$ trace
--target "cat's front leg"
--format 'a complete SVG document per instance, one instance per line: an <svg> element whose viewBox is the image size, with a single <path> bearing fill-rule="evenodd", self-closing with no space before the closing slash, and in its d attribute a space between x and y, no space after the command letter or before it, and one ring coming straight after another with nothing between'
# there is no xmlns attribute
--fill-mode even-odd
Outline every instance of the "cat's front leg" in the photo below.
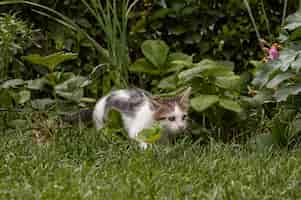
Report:
<svg viewBox="0 0 301 200"><path fill-rule="evenodd" d="M146 150L148 146L148 144L144 142L139 142L138 140L140 148L144 150Z"/></svg>
<svg viewBox="0 0 301 200"><path fill-rule="evenodd" d="M138 139L137 138L138 135L142 129L143 128L137 127L131 127L128 132L129 133L129 137L134 140L135 140L139 143L139 147L144 150L146 150L148 148L149 144L145 143L145 142Z"/></svg>

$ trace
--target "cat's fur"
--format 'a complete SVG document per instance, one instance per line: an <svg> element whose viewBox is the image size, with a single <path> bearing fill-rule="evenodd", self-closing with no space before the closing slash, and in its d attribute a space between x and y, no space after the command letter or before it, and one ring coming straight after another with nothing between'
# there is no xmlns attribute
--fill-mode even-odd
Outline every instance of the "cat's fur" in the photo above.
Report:
<svg viewBox="0 0 301 200"><path fill-rule="evenodd" d="M164 132L166 136L177 134L185 129L187 125L186 121L191 88L189 88L181 94L172 98L162 98L154 97L145 91L138 89L133 89L113 91L99 100L96 104L93 113L93 120L97 129L101 129L103 126L109 110L112 109L119 111L121 114L124 126L130 138L137 140L136 136L142 129L149 128L157 121L164 128ZM142 141L138 141L143 149L147 148L147 144Z"/></svg>

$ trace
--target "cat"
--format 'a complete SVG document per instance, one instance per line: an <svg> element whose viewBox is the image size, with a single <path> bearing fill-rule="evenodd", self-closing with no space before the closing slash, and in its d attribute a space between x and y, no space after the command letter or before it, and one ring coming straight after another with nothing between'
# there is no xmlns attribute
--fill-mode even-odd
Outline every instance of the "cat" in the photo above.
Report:
<svg viewBox="0 0 301 200"><path fill-rule="evenodd" d="M136 136L141 131L146 128L150 128L155 122L159 122L167 136L179 133L185 130L187 126L187 115L189 104L189 98L191 91L190 87L182 93L172 98L164 98L154 97L147 92L140 89L126 89L114 91L100 99L96 104L93 113L93 120L97 130L101 129L104 124L106 116L110 109L115 109L121 114L125 130L127 131L130 138L138 141L141 148L146 149L148 145L147 143L138 140Z"/></svg>
<svg viewBox="0 0 301 200"><path fill-rule="evenodd" d="M148 144L138 139L137 138L138 133L144 129L149 128L155 123L158 122L163 129L164 134L163 138L168 138L184 131L187 126L187 116L189 105L189 99L191 91L191 86L182 93L174 97L164 98L153 96L149 93L141 89L125 89L113 91L98 100L93 110L84 110L79 113L81 116L76 115L65 117L65 121L74 121L92 116L94 124L97 130L103 129L108 112L112 109L118 111L121 115L124 127L128 134L129 138L133 139L139 142L139 146L143 149L147 149Z"/></svg>

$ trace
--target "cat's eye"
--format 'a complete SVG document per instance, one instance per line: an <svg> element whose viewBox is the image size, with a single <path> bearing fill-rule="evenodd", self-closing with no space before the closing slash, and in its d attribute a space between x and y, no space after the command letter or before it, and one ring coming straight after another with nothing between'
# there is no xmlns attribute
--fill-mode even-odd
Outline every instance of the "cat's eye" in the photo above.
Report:
<svg viewBox="0 0 301 200"><path fill-rule="evenodd" d="M188 115L183 115L182 120L186 120L187 116Z"/></svg>
<svg viewBox="0 0 301 200"><path fill-rule="evenodd" d="M168 117L168 120L171 121L175 121L176 118L173 116L172 117Z"/></svg>

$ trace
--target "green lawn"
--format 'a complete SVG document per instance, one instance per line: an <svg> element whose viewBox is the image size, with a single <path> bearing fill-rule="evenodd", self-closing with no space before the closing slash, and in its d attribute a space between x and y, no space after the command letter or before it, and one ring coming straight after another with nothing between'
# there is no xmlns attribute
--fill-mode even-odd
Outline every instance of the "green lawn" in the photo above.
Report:
<svg viewBox="0 0 301 200"><path fill-rule="evenodd" d="M24 200L41 199L61 200L92 199L129 199L133 200L156 199L266 199L301 199L301 150L293 150L289 152L278 150L261 154L245 150L241 146L214 144L205 146L184 144L179 144L172 146L157 146L146 151L140 151L136 144L118 139L105 139L101 134L91 130L65 129L57 132L53 143L47 146L40 146L32 142L30 132L13 131L1 134L0 147L0 199L20 199Z"/></svg>

